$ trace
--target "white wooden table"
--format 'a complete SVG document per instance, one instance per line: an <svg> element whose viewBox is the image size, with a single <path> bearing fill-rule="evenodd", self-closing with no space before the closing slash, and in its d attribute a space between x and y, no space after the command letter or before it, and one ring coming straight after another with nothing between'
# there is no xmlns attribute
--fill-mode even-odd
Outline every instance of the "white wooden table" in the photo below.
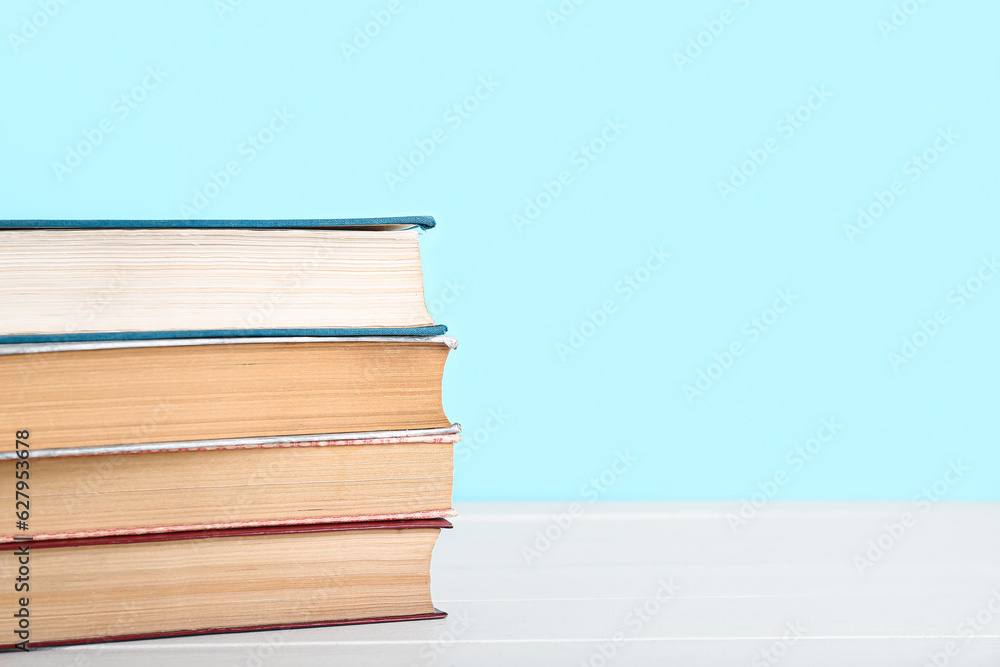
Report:
<svg viewBox="0 0 1000 667"><path fill-rule="evenodd" d="M436 606L450 613L448 620L185 638L39 650L27 655L0 655L4 665L215 665L259 667L322 665L572 665L714 665L785 666L1000 665L1000 504L942 503L923 513L908 503L771 503L735 532L726 517L740 508L734 503L586 503L568 527L561 528L551 515L567 512L568 503L460 504L454 530L443 532L435 551L432 581ZM886 549L870 566L854 558L880 555L868 543L880 541ZM913 514L913 525L896 527L904 511ZM547 531L555 538L547 548L535 531Z"/></svg>

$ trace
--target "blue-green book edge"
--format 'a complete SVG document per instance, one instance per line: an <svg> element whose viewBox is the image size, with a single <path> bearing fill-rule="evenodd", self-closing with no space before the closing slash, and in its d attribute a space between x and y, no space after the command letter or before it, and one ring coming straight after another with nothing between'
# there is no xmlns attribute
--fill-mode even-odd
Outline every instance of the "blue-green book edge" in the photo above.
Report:
<svg viewBox="0 0 1000 667"><path fill-rule="evenodd" d="M24 344L66 342L142 340L204 338L253 337L334 337L357 336L433 336L444 335L447 331L447 327L443 325L423 327L377 328L306 328L284 329L233 329L211 330L153 331L19 335L0 336L0 344Z"/></svg>
<svg viewBox="0 0 1000 667"><path fill-rule="evenodd" d="M399 217L329 219L229 220L225 219L203 220L186 219L164 220L0 220L0 228L195 228L316 228L339 227L359 227L389 225L406 225L428 230L436 225L434 218L429 216L405 216Z"/></svg>

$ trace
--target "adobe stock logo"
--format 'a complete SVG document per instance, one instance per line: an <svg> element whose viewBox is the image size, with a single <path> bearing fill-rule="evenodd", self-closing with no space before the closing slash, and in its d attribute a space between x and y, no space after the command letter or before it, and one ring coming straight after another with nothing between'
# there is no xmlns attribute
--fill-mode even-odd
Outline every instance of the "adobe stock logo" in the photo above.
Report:
<svg viewBox="0 0 1000 667"><path fill-rule="evenodd" d="M416 171L436 150L439 145L445 143L449 137L447 131L438 126L425 138L414 141L416 148L405 155L399 155L397 167L394 171L384 171L384 177L389 188L392 192ZM478 84L471 94L467 96L460 102L454 104L445 111L442 118L452 129L457 129L480 107L481 103L489 99L501 84L493 79L492 75L479 76Z"/></svg>
<svg viewBox="0 0 1000 667"><path fill-rule="evenodd" d="M64 330L68 332L78 331L83 325L90 324L98 315L109 307L121 293L125 292L136 276L131 272L119 268L112 271L110 279L105 288L96 293L90 290L86 297L79 296L76 314L65 323Z"/></svg>
<svg viewBox="0 0 1000 667"><path fill-rule="evenodd" d="M470 432L468 437L463 437L462 441L455 446L455 453L462 457L463 462L471 459L473 455L485 446L494 434L499 431L510 417L504 412L502 407L498 406L497 408L488 410L489 417L484 421L483 425Z"/></svg>
<svg viewBox="0 0 1000 667"><path fill-rule="evenodd" d="M570 329L570 334L566 343L560 342L556 343L556 351L563 363L579 350L607 323L610 316L618 312L619 303L614 299L607 299L595 311L588 310L584 321ZM671 255L664 252L662 246L658 248L650 247L645 261L629 273L625 274L614 286L615 293L623 295L622 301L627 301L644 286L659 269L663 267Z"/></svg>
<svg viewBox="0 0 1000 667"><path fill-rule="evenodd" d="M82 131L83 138L75 143L66 145L66 151L62 162L55 160L51 163L52 170L60 183L89 157L117 127L110 116L99 121L96 126ZM146 100L150 93L158 87L168 74L158 67L150 66L146 68L146 74L138 84L115 100L111 105L110 110L121 122L125 121L140 104Z"/></svg>
<svg viewBox="0 0 1000 667"><path fill-rule="evenodd" d="M30 40L60 12L62 6L68 4L71 0L41 0L37 3L40 10L29 17L24 17L20 31L16 33L12 32L8 34L8 38L15 53Z"/></svg>
<svg viewBox="0 0 1000 667"><path fill-rule="evenodd" d="M526 198L523 212L511 214L511 220L519 234L523 228L535 222L574 181L574 176L570 170L562 170L553 181L542 181L542 190L533 197ZM584 172L617 140L628 126L617 118L613 119L607 118L603 130L586 144L582 145L571 155L570 160L580 174Z"/></svg>
<svg viewBox="0 0 1000 667"><path fill-rule="evenodd" d="M371 14L372 20L365 23L363 31L361 27L356 27L352 43L340 42L340 48L346 60L350 62L353 57L359 54L370 45L371 41L381 33L403 9L400 0L390 0L384 9L377 10Z"/></svg>
<svg viewBox="0 0 1000 667"><path fill-rule="evenodd" d="M527 565L531 566L533 562L547 552L571 529L585 512L585 506L579 502L573 502L567 508L566 512L552 515L546 527L535 531L533 544L525 544L521 546L521 553ZM636 463L637 459L627 450L615 452L615 457L610 466L582 486L579 493L590 503L595 502L605 493Z"/></svg>
<svg viewBox="0 0 1000 667"><path fill-rule="evenodd" d="M893 549L918 522L922 515L927 514L935 504L943 500L952 489L970 469L959 460L948 461L948 467L940 478L922 488L912 499L912 506L916 512L904 511L892 522L883 524L883 530L879 535L867 542L865 550L853 557L852 561L859 574L863 576L867 570L883 559L889 551Z"/></svg>
<svg viewBox="0 0 1000 667"><path fill-rule="evenodd" d="M427 299L427 310L434 316L437 321L440 321L440 316L444 313L448 306L455 302L462 293L465 292L468 286L462 284L456 279L450 279L445 281L445 286L440 292L438 297L431 299Z"/></svg>
<svg viewBox="0 0 1000 667"><path fill-rule="evenodd" d="M277 136L287 128L290 122L295 116L284 109L280 110L275 109L269 122L256 132L247 136L237 149L239 156L227 161L223 168L210 173L210 179L202 186L194 189L191 201L180 204L179 210L183 218L189 219L206 209L231 183L234 177L241 173L244 165L256 159Z"/></svg>
<svg viewBox="0 0 1000 667"><path fill-rule="evenodd" d="M242 4L243 0L215 0L214 5L213 5L217 15L220 20L224 20L226 15L227 14L233 12L238 6Z"/></svg>
<svg viewBox="0 0 1000 667"><path fill-rule="evenodd" d="M578 7L583 4L587 0L562 0L555 10L547 10L545 16L550 26L554 31L559 24L567 21L575 12Z"/></svg>
<svg viewBox="0 0 1000 667"><path fill-rule="evenodd" d="M638 637L645 626L655 618L667 605L670 601L678 596L678 587L671 578L666 579L661 578L655 583L660 584L654 594L633 607L625 616L622 623L630 631L628 632L621 626L605 640L600 641L586 660L581 658L578 663L579 667L607 667L625 645L630 637Z"/></svg>
<svg viewBox="0 0 1000 667"><path fill-rule="evenodd" d="M769 160L770 156L778 152L780 145L777 139L770 137L764 141L762 147L746 150L747 159L733 168L727 181L717 181L717 189L724 202L747 182ZM822 108L833 95L822 85L811 87L810 93L803 104L777 121L775 127L785 139L789 139L810 120L815 112Z"/></svg>
<svg viewBox="0 0 1000 667"><path fill-rule="evenodd" d="M799 639L804 636L804 628L799 621L787 621L785 625L786 630L779 639L775 640L766 648L755 654L750 663L751 667L772 667L788 654L790 648L796 645Z"/></svg>
<svg viewBox="0 0 1000 667"><path fill-rule="evenodd" d="M963 649L963 647L974 640L988 628L1000 614L1000 592L994 587L991 591L991 596L984 605L973 614L967 615L963 621L956 627L955 634L964 639L962 644L955 641L949 641L937 651L927 653L927 660L922 667L947 667L953 658L959 655Z"/></svg>
<svg viewBox="0 0 1000 667"><path fill-rule="evenodd" d="M701 396L735 364L736 359L744 354L746 350L743 342L736 340L720 353L713 355L714 361L709 364L705 370L699 369L695 383L684 385L682 389L689 404L693 404L695 398ZM776 297L770 307L764 309L759 316L751 317L740 330L751 342L757 341L763 333L769 330L799 297L786 290L777 290Z"/></svg>
<svg viewBox="0 0 1000 667"><path fill-rule="evenodd" d="M695 36L688 39L683 53L675 51L672 56L679 71L683 71L684 66L691 64L722 35L728 25L732 24L735 20L737 15L728 8L719 13L718 18L714 18L704 21L702 25L705 29L699 32ZM738 5L741 10L746 10L751 5L751 0L733 0L733 3Z"/></svg>
<svg viewBox="0 0 1000 667"><path fill-rule="evenodd" d="M898 30L908 22L909 18L917 13L921 7L928 0L905 0L900 4L894 4L893 9L888 21L883 19L878 22L878 27L882 35L884 40L888 40L890 35Z"/></svg>
<svg viewBox="0 0 1000 667"><path fill-rule="evenodd" d="M884 190L875 190L873 194L874 198L867 206L857 208L857 216L854 224L844 224L843 228L849 242L854 245L856 239L866 233L894 204L906 191L906 187L902 180L895 180ZM932 144L920 153L912 155L902 166L903 174L910 177L910 182L915 182L921 178L940 157L952 147L959 136L949 127L940 128Z"/></svg>
<svg viewBox="0 0 1000 667"><path fill-rule="evenodd" d="M898 352L893 351L888 354L888 360L893 370L898 373L900 367L914 359L922 348L938 335L942 327L950 321L950 315L946 309L938 309L932 316L925 320L918 320L918 329L910 335L904 337ZM954 304L954 311L960 310L973 300L978 292L1000 271L1000 266L995 255L990 258L984 256L976 273L950 291L947 296L948 303Z"/></svg>
<svg viewBox="0 0 1000 667"><path fill-rule="evenodd" d="M785 461L793 470L778 469L767 479L756 484L758 490L741 500L739 510L726 514L726 520L734 534L741 528L747 525L772 500L776 497L780 489L790 482L794 472L801 470L809 462L816 458L844 427L833 417L821 419L819 428L815 431L815 436L809 438L802 444L797 445L786 453Z"/></svg>

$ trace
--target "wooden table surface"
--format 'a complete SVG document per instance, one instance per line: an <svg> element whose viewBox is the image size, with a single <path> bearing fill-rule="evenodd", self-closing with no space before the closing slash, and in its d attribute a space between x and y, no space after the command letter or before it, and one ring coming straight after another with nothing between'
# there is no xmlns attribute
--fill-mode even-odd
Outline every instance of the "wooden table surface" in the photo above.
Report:
<svg viewBox="0 0 1000 667"><path fill-rule="evenodd" d="M98 665L215 665L255 667L293 665L396 665L407 666L650 665L847 666L1000 665L1000 503L942 503L928 507L881 503L771 503L736 523L740 506L734 503L583 503L570 514L570 503L487 503L459 505L454 530L444 532L435 549L432 580L435 604L450 614L446 620L184 638L38 650L28 654L0 654L0 665Z"/></svg>

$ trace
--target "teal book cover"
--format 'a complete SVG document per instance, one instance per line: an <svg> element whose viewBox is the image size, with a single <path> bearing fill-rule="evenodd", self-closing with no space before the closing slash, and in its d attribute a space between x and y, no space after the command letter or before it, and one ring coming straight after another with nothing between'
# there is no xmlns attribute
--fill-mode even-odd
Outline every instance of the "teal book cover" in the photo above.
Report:
<svg viewBox="0 0 1000 667"><path fill-rule="evenodd" d="M0 345L87 341L137 341L158 339L389 336L435 336L445 334L447 327L433 322L423 303L420 274L417 234L436 226L431 216L323 219L0 220L0 263L6 279L0 287L0 300L19 315L0 321ZM352 308L358 311L350 326L338 325L337 320ZM408 303L393 300L405 280ZM391 324L376 324L394 319L393 308L408 308ZM243 312L235 313L237 300L243 299ZM406 264L393 265L407 251ZM38 330L30 329L33 312ZM296 320L298 311L309 315Z"/></svg>

